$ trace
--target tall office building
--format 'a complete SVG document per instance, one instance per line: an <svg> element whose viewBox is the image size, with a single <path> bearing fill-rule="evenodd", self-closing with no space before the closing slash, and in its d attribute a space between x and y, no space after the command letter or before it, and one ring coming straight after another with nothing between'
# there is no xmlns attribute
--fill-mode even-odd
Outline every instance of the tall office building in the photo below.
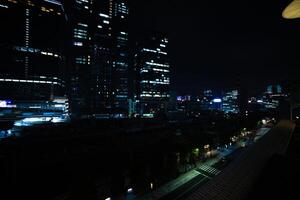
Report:
<svg viewBox="0 0 300 200"><path fill-rule="evenodd" d="M285 102L285 95L281 86L279 85L269 85L267 88L267 90L262 97L262 100L264 104L266 109L277 109L284 100Z"/></svg>
<svg viewBox="0 0 300 200"><path fill-rule="evenodd" d="M269 85L267 88L266 94L274 96L281 96L283 94L283 90L281 86L279 85Z"/></svg>
<svg viewBox="0 0 300 200"><path fill-rule="evenodd" d="M212 108L213 92L212 90L204 90L202 95L200 97L199 96L197 101L200 103L200 107L204 110L211 110Z"/></svg>
<svg viewBox="0 0 300 200"><path fill-rule="evenodd" d="M167 51L168 41L167 37L163 34L159 33L154 33L140 40L137 45L137 51L135 55L135 64L136 81L135 86L136 96L136 100L138 103L138 111L141 116L148 117L153 117L157 113L164 109L170 97L170 65Z"/></svg>
<svg viewBox="0 0 300 200"><path fill-rule="evenodd" d="M222 105L222 110L227 114L229 113L234 114L238 114L240 110L239 107L239 91L237 89L233 89L231 90L227 90L224 94L222 100L223 104Z"/></svg>
<svg viewBox="0 0 300 200"><path fill-rule="evenodd" d="M113 40L113 76L112 80L113 92L113 112L115 116L124 117L128 115L129 104L128 100L129 94L129 36L129 9L128 0L110 0L112 10L111 11L112 22Z"/></svg>
<svg viewBox="0 0 300 200"><path fill-rule="evenodd" d="M93 8L92 16L93 20L90 22L92 42L91 69L89 79L89 87L90 93L89 98L90 114L96 116L102 116L104 115L108 117L111 114L113 98L112 81L113 74L112 63L112 46L113 42L112 37L112 18L110 14L112 12L111 1L105 0L94 1Z"/></svg>
<svg viewBox="0 0 300 200"><path fill-rule="evenodd" d="M89 113L89 101L88 97L90 93L89 89L90 85L89 83L90 79L91 62L92 46L92 39L91 28L90 24L92 12L93 0L73 0L71 1L64 1L66 12L69 19L68 28L68 71L69 89L68 93L70 98L71 104L71 111L73 115L83 115Z"/></svg>
<svg viewBox="0 0 300 200"><path fill-rule="evenodd" d="M0 5L0 21L2 27L0 33L0 64L1 68L0 75L0 91L1 89L0 99L23 100L49 100L56 96L62 96L65 94L64 65L65 58L63 49L64 33L64 29L67 19L64 12L64 8L59 0L1 0Z"/></svg>
<svg viewBox="0 0 300 200"><path fill-rule="evenodd" d="M1 23L8 28L1 31L0 47L3 68L0 74L1 87L5 89L0 99L21 97L19 98L46 99L65 95L65 87L67 84L71 107L71 112L76 116L105 114L111 117L126 117L129 109L128 97L129 39L129 30L128 26L129 14L128 2L124 0L66 0L61 2L54 0L2 0L0 6ZM67 74L64 74L63 68L67 60ZM64 57L62 47L66 46L67 53ZM15 26L7 25L12 22ZM64 78L69 81L66 84Z"/></svg>
<svg viewBox="0 0 300 200"><path fill-rule="evenodd" d="M114 117L125 117L128 113L128 70L129 64L128 19L129 11L127 1L115 0L76 0L66 3L68 10L68 16L71 24L69 34L72 38L70 42L70 70L72 73L70 77L70 92L73 114L79 116L86 115Z"/></svg>

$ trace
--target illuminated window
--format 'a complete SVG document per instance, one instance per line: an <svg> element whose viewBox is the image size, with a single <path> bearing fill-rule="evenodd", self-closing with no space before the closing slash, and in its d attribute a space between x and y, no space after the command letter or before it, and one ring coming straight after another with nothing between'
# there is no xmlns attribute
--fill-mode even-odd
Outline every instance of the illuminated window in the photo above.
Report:
<svg viewBox="0 0 300 200"><path fill-rule="evenodd" d="M102 17L106 18L110 18L109 15L107 15L102 13L98 14Z"/></svg>
<svg viewBox="0 0 300 200"><path fill-rule="evenodd" d="M74 46L83 46L83 43L81 42L74 42L74 44L73 42Z"/></svg>

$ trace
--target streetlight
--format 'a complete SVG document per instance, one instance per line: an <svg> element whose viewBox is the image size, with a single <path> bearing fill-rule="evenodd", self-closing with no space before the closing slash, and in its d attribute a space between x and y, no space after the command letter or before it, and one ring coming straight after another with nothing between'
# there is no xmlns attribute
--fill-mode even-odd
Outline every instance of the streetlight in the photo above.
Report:
<svg viewBox="0 0 300 200"><path fill-rule="evenodd" d="M295 0L289 4L285 9L282 14L283 17L287 19L291 19L300 18L300 0Z"/></svg>
<svg viewBox="0 0 300 200"><path fill-rule="evenodd" d="M292 103L291 101L290 106L290 120L292 121L294 116L293 115L293 110L300 107L300 104Z"/></svg>
<svg viewBox="0 0 300 200"><path fill-rule="evenodd" d="M153 190L154 186L152 182L150 184L150 189Z"/></svg>

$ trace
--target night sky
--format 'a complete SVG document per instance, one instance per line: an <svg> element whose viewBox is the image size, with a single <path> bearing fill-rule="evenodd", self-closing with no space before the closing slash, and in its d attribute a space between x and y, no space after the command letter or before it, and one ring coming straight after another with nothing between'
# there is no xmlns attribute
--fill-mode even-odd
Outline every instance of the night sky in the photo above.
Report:
<svg viewBox="0 0 300 200"><path fill-rule="evenodd" d="M131 0L132 13L131 28L138 35L140 29L153 29L168 33L170 41L170 56L173 74L172 80L173 88L180 94L199 94L203 88L222 89L228 87L233 87L238 83L248 88L250 94L261 91L266 84L276 83L290 79L294 79L299 76L300 56L300 20L286 20L281 17L282 10L291 1L283 0L194 0Z"/></svg>

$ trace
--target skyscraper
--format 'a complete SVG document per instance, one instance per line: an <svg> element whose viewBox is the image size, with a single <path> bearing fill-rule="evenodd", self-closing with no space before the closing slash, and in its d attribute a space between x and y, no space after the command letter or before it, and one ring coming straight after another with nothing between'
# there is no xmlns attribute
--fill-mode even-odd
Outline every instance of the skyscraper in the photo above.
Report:
<svg viewBox="0 0 300 200"><path fill-rule="evenodd" d="M112 21L113 25L112 29L113 33L113 77L112 81L113 91L113 113L120 117L128 115L129 103L128 104L129 90L129 57L130 59L129 50L129 9L128 0L110 0L112 9L111 12Z"/></svg>
<svg viewBox="0 0 300 200"><path fill-rule="evenodd" d="M239 91L236 89L231 89L226 91L223 96L223 102L222 109L226 114L230 113L233 114L238 114L240 110L239 109Z"/></svg>
<svg viewBox="0 0 300 200"><path fill-rule="evenodd" d="M108 117L111 113L113 97L112 82L113 73L112 68L112 46L113 42L112 37L112 19L110 14L112 9L111 6L111 2L107 0L100 0L94 2L93 8L93 12L92 16L93 20L90 24L91 28L92 40L92 49L90 79L90 83L89 87L90 93L89 97L90 113L96 116L106 114Z"/></svg>
<svg viewBox="0 0 300 200"><path fill-rule="evenodd" d="M283 94L282 87L279 85L269 85L267 88L266 94L273 95L281 95Z"/></svg>
<svg viewBox="0 0 300 200"><path fill-rule="evenodd" d="M279 85L270 85L267 87L267 91L264 93L263 97L263 101L267 109L277 109L281 103L285 100L285 95L281 86Z"/></svg>
<svg viewBox="0 0 300 200"><path fill-rule="evenodd" d="M100 0L96 1L90 0L77 0L70 2L66 2L68 9L68 15L70 18L71 24L69 32L71 36L70 47L70 70L72 73L70 77L70 91L73 113L80 115L89 115L99 116L104 114L109 117L120 116L125 117L128 113L128 72L129 62L128 21L129 10L127 1L115 0Z"/></svg>
<svg viewBox="0 0 300 200"><path fill-rule="evenodd" d="M198 98L198 100L200 103L200 107L204 110L211 110L212 108L213 92L212 90L204 90L202 95Z"/></svg>
<svg viewBox="0 0 300 200"><path fill-rule="evenodd" d="M71 110L73 115L81 115L89 113L89 101L88 97L90 93L89 87L91 64L92 41L91 27L90 23L91 19L93 2L92 0L73 0L71 1L65 1L65 5L67 14L69 19L68 28L68 53L69 81L69 91L68 91L71 102Z"/></svg>
<svg viewBox="0 0 300 200"><path fill-rule="evenodd" d="M170 95L170 65L167 51L168 41L167 37L163 34L159 33L153 33L143 38L138 42L137 46L137 50L135 56L136 88L136 99L138 103L138 111L141 116L146 116L153 117L157 113L164 109L169 99Z"/></svg>
<svg viewBox="0 0 300 200"><path fill-rule="evenodd" d="M51 99L55 96L63 96L65 92L64 69L65 59L63 47L64 35L64 29L67 19L64 12L64 8L60 1L52 0L22 0L3 0L0 4L0 21L2 25L0 33L0 62L1 70L0 74L1 92L0 99L27 100L47 100Z"/></svg>

